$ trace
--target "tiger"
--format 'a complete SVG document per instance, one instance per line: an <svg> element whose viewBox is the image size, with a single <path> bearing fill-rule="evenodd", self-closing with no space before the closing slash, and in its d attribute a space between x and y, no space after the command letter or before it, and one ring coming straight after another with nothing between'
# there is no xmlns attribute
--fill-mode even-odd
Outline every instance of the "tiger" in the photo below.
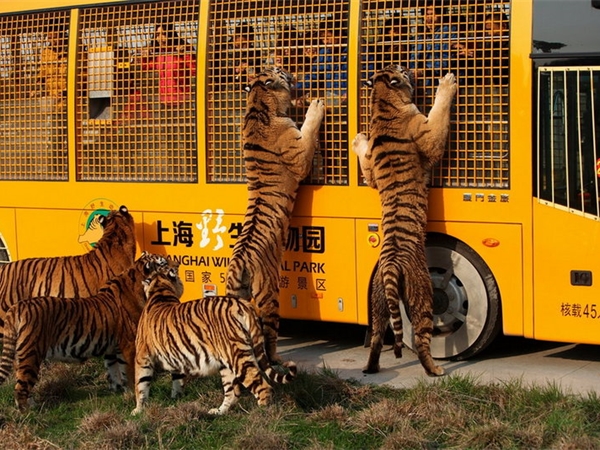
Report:
<svg viewBox="0 0 600 450"><path fill-rule="evenodd" d="M95 294L104 283L133 264L136 253L135 221L125 205L117 210L112 211L106 216L100 215L97 219L104 229L102 237L90 251L82 255L25 259L14 261L0 267L0 339L3 335L5 315L10 306L22 300L41 296L64 297L85 297Z"/></svg>
<svg viewBox="0 0 600 450"><path fill-rule="evenodd" d="M165 257L144 252L130 268L107 282L96 295L80 298L39 297L18 302L7 311L5 318L5 333L0 366L0 384L6 380L15 365L16 371L15 400L18 408L23 411L33 404L30 394L38 379L41 364L45 360L84 361L91 357L104 356L111 389L116 390L133 387L135 343L137 325L146 300L142 281L159 269L169 264Z"/></svg>
<svg viewBox="0 0 600 450"><path fill-rule="evenodd" d="M260 406L267 405L271 400L273 389L270 383L290 383L297 375L297 365L292 361L283 362L285 373L279 373L270 364L264 349L265 341L256 307L253 303L235 296L212 296L180 303L183 287L176 266L156 273L143 282L147 301L140 320L136 340L135 374L136 378L136 406L131 415L142 413L148 398L150 383L156 367L171 372L173 379L172 397L176 398L182 393L183 375L206 376L220 372L225 397L220 407L209 409L209 414L222 415L238 402L242 385L251 391Z"/></svg>
<svg viewBox="0 0 600 450"><path fill-rule="evenodd" d="M310 173L313 157L318 146L318 136L325 109L323 101L318 99L312 101L306 113L304 122L300 130L288 114L293 76L279 68L271 68L257 75L246 88L248 94L247 107L243 123L242 137L247 181L248 203L242 230L235 243L229 265L226 283L226 294L254 301L259 309L265 337L267 354L271 362L280 362L281 358L277 354L277 339L279 328L279 271L290 221L300 182Z"/></svg>
<svg viewBox="0 0 600 450"><path fill-rule="evenodd" d="M404 303L414 331L414 344L421 364L429 376L444 375L444 369L434 363L430 350L433 327L433 291L425 254L429 176L431 169L441 158L445 150L450 124L450 111L457 89L456 77L450 72L440 79L434 104L426 117L413 102L413 88L412 73L400 66L390 65L374 74L366 84L372 88L370 100L371 116L369 138L360 132L352 142L353 150L358 156L363 175L369 186L378 190L382 209L382 225L383 241L376 269L370 284L371 330L370 354L364 373L375 373L380 370L379 361L388 320L394 332L394 352L396 359L402 356L403 336L400 300Z"/></svg>

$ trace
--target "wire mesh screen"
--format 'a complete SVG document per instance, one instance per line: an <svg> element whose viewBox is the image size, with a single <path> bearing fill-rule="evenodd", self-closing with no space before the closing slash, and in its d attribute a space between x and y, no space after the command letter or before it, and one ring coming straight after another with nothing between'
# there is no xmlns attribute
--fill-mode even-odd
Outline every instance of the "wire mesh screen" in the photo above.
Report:
<svg viewBox="0 0 600 450"><path fill-rule="evenodd" d="M306 3L277 0L253 2L221 1L212 3L209 22L210 38L208 54L207 84L207 180L214 182L244 182L245 176L241 139L241 128L246 106L246 93L243 88L252 76L269 67L279 66L296 76L296 84L289 113L300 126L311 99L320 98L326 102L326 115L320 138L320 148L314 157L312 173L307 182L313 184L348 184L347 77L347 56L348 2L338 0Z"/></svg>
<svg viewBox="0 0 600 450"><path fill-rule="evenodd" d="M77 180L195 182L198 178L197 163L195 89L196 79L196 54L198 30L198 1L172 1L87 8L82 10L78 30L77 87Z"/></svg>
<svg viewBox="0 0 600 450"><path fill-rule="evenodd" d="M509 57L509 3L495 0L464 0L456 3L446 2L426 7L422 1L410 0L399 3L386 1L364 1L361 18L362 65L361 78L364 82L376 71L390 64L398 64L413 70L415 87L414 102L424 114L428 114L433 104L438 79L451 71L457 76L459 89L452 112L452 124L447 151L442 160L433 170L431 184L440 187L480 187L509 188L508 82ZM367 133L369 122L369 90L364 86L360 92L360 130Z"/></svg>
<svg viewBox="0 0 600 450"><path fill-rule="evenodd" d="M68 158L67 143L67 81L68 31L69 11L11 16L0 16L0 180L66 180L68 176L67 167Z"/></svg>

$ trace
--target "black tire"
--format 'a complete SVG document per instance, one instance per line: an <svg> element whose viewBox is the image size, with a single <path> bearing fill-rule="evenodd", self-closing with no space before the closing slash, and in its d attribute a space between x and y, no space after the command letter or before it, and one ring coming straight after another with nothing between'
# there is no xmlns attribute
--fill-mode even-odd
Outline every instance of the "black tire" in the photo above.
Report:
<svg viewBox="0 0 600 450"><path fill-rule="evenodd" d="M495 279L488 266L477 253L463 242L442 234L432 233L427 235L426 246L427 259L434 289L434 331L431 346L432 357L439 359L464 360L474 356L486 348L496 337L500 331L502 323L499 291ZM413 349L413 329L403 309L404 344Z"/></svg>

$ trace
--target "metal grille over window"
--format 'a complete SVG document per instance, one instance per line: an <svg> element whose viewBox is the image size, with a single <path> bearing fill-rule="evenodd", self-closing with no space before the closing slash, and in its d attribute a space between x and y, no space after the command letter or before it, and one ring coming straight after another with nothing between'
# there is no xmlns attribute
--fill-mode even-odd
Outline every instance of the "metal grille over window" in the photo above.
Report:
<svg viewBox="0 0 600 450"><path fill-rule="evenodd" d="M212 3L210 17L210 37L207 74L207 118L208 122L207 179L213 182L245 182L245 176L241 137L241 128L246 106L246 93L243 89L249 80L263 69L276 66L281 67L295 76L296 81L290 114L300 126L308 106L313 99L320 98L326 102L327 110L320 138L320 148L315 156L312 173L306 182L313 184L344 185L348 183L347 83L347 50L348 2L338 0L309 4L278 0L255 2L220 1Z"/></svg>
<svg viewBox="0 0 600 450"><path fill-rule="evenodd" d="M539 69L538 140L538 165L537 194L542 202L596 219L599 219L600 182L600 136L596 133L600 123L600 67L555 67Z"/></svg>
<svg viewBox="0 0 600 450"><path fill-rule="evenodd" d="M66 180L68 176L67 167L68 156L67 145L67 101L68 11L16 16L0 16L0 180Z"/></svg>
<svg viewBox="0 0 600 450"><path fill-rule="evenodd" d="M388 1L363 1L361 39L362 51L361 78L364 82L376 71L390 64L398 64L413 70L415 87L414 102L425 115L433 105L438 80L449 71L455 73L460 88L452 112L452 123L447 152L433 171L431 185L439 187L476 187L509 188L508 70L509 66L509 3L492 0L466 0L454 5L439 2L438 6L424 7L423 1L410 0L395 7ZM365 86L360 94L360 130L367 133L370 118L368 105L370 92Z"/></svg>
<svg viewBox="0 0 600 450"><path fill-rule="evenodd" d="M196 103L196 56L198 29L198 1L174 1L155 3L137 3L110 7L88 8L82 10L79 26L78 53L83 56L78 59L77 100L77 176L79 180L186 182L197 182Z"/></svg>

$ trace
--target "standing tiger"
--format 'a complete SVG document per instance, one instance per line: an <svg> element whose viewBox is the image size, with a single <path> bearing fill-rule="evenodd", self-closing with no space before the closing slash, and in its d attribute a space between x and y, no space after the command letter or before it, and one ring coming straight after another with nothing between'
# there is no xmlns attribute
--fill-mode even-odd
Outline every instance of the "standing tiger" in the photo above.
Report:
<svg viewBox="0 0 600 450"><path fill-rule="evenodd" d="M370 294L372 325L371 349L365 373L379 372L379 360L386 328L390 319L395 336L394 353L397 358L401 357L403 343L400 301L403 301L415 332L414 343L420 361L428 375L443 376L444 370L435 364L431 356L430 347L433 329L433 292L425 254L425 238L427 219L429 173L433 165L439 161L445 149L450 123L450 110L457 88L454 75L450 73L440 80L434 104L428 116L423 115L412 101L413 89L411 74L399 66L392 65L378 72L369 80L368 85L372 87L370 137L359 134L352 143L367 183L379 192L382 209L382 222L383 242L376 270L371 283Z"/></svg>
<svg viewBox="0 0 600 450"><path fill-rule="evenodd" d="M84 255L41 258L32 258L15 261L0 267L0 338L3 334L4 318L8 309L20 300L43 296L64 297L85 297L95 294L106 281L130 267L135 258L136 244L134 220L125 206L121 206L118 210L112 211L105 217L100 215L99 222L104 228L103 236L92 250Z"/></svg>
<svg viewBox="0 0 600 450"><path fill-rule="evenodd" d="M192 301L179 302L184 288L175 267L165 271L158 272L144 282L147 302L140 320L136 342L136 407L131 414L141 413L148 398L150 382L155 368L159 367L176 375L192 375L207 376L219 372L223 383L224 399L220 407L211 409L210 414L224 414L239 400L242 385L251 391L261 406L269 403L273 390L269 382L288 383L295 378L297 370L295 363L286 361L287 374L278 373L269 363L264 347L265 341L256 307L250 302L234 296L220 296L208 297ZM181 391L181 379L174 376L172 396L176 397Z"/></svg>
<svg viewBox="0 0 600 450"><path fill-rule="evenodd" d="M235 295L248 300L253 298L260 311L266 342L266 349L269 359L274 362L281 361L276 352L279 324L279 271L290 220L300 182L310 173L313 157L318 145L318 135L324 112L324 103L319 100L313 100L308 109L301 129L286 115L291 103L290 87L292 82L292 76L281 69L273 68L257 75L246 89L249 93L243 128L243 143L249 200L242 230L235 244L228 269L226 289L228 295Z"/></svg>
<svg viewBox="0 0 600 450"><path fill-rule="evenodd" d="M95 296L84 298L39 297L18 302L9 309L5 317L5 332L0 369L0 383L4 382L16 365L15 401L20 410L24 411L30 402L30 393L37 381L41 364L45 359L82 362L91 357L104 356L112 391L133 384L136 329L146 300L142 282L156 271L168 265L166 258L144 252L130 268L106 283Z"/></svg>

